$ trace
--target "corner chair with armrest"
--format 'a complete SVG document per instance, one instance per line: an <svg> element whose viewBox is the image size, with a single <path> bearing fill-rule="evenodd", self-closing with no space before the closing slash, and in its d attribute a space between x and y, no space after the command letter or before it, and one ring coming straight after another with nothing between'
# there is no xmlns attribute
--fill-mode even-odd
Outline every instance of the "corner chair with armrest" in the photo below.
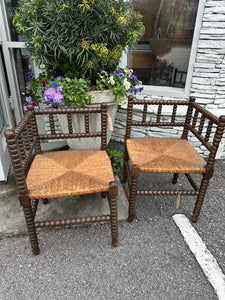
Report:
<svg viewBox="0 0 225 300"><path fill-rule="evenodd" d="M118 241L118 221L117 202L118 188L114 178L113 172L110 161L106 151L107 131L107 108L104 103L98 108L44 109L34 110L33 106L28 106L28 111L15 129L6 130L5 135L15 175L19 196L19 200L23 208L32 250L35 255L39 254L38 236L36 232L36 228L90 223L99 222L111 221L111 227L112 245L117 247ZM36 221L35 217L39 199L42 199L44 203L47 203L49 198L80 195L93 193L101 193L108 196L110 210L110 214L99 216L87 216L79 218L67 218L59 220ZM42 152L41 147L41 141L61 139L80 138L92 138L100 136L101 142L100 150L74 150ZM54 116L61 114L66 115L68 126L68 133L57 133L55 127L55 121ZM36 117L41 115L48 119L51 133L47 134L40 134L37 125ZM79 115L84 117L85 120L82 134L74 132L72 124L72 115ZM89 119L91 114L101 114L101 131L92 132L89 125ZM26 170L31 160L31 165L26 176ZM32 153L35 152L35 156L32 162Z"/></svg>
<svg viewBox="0 0 225 300"><path fill-rule="evenodd" d="M165 196L174 195L178 197L182 195L187 196L197 196L192 217L192 222L197 222L205 196L209 182L213 175L215 158L218 147L222 137L225 125L225 116L217 117L196 103L192 96L189 101L169 100L158 100L136 99L129 95L128 99L127 116L124 157L123 178L124 184L128 179L129 199L129 210L128 221L132 221L135 215L135 210L136 196L141 196L145 195L154 196L158 195ZM154 173L152 174L164 173L173 174L172 184L177 184L178 174L184 174L191 185L192 189L185 189L157 190L152 187L151 181L149 181L150 190L143 190L139 189L139 177L141 173ZM178 127L183 128L181 138L167 137L135 137L135 127L159 127L165 130ZM208 152L207 157L202 157L192 145L190 139L191 135L195 137L199 142ZM139 121L134 120L133 110L135 104L141 109L142 115L142 119ZM186 115L183 120L179 120L177 112L179 107L186 111ZM200 186L195 183L191 174L200 174L202 178ZM163 116L164 109L171 112L167 120ZM153 118L148 112L153 110L156 114ZM151 130L148 134L151 135Z"/></svg>

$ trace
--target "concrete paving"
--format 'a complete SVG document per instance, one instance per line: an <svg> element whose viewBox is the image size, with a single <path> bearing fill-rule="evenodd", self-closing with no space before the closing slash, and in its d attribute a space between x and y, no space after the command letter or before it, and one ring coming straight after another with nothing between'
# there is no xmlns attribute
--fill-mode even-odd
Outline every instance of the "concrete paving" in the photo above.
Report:
<svg viewBox="0 0 225 300"><path fill-rule="evenodd" d="M190 218L193 208L195 198L182 196L177 210L175 197L137 197L136 214L135 220L131 223L121 221L119 225L119 245L116 249L111 247L110 224L96 224L63 228L44 229L39 231L38 236L41 253L37 256L33 256L31 250L27 234L13 235L3 235L0 241L0 300L61 299L158 299L202 299L211 300L218 299L216 293L198 264L195 257L189 249L172 218L176 214L182 214ZM225 231L224 227L225 205L224 180L225 168L225 161L216 161L215 174L210 184L198 224L192 224L213 256L217 261L220 268L225 274ZM11 184L1 185L1 191L0 202L4 201L6 207L11 200L14 204L10 209L0 210L1 219L10 213L11 208L16 214L21 208L15 204L15 186L12 179ZM143 174L139 182L144 189L150 184L157 183L162 189L170 186L171 178L161 177L148 178ZM44 209L51 208L52 203L44 207ZM180 177L178 185L182 182Z"/></svg>

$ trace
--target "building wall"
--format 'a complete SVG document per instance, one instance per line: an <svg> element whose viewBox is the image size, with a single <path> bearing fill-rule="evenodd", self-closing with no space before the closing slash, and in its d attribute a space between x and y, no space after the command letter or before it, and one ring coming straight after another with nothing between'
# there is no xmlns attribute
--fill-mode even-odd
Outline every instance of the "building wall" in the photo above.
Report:
<svg viewBox="0 0 225 300"><path fill-rule="evenodd" d="M200 37L198 43L196 58L195 60L190 95L195 97L197 102L213 113L219 116L225 113L225 1L210 1L206 1L203 18L200 31ZM116 141L123 141L125 133L126 117L126 111L120 108L119 107L116 119L112 139ZM166 134L164 129L162 129L147 131L146 128L139 128L141 129L137 132L138 136L180 136L182 131L181 129L177 129L169 130ZM203 154L206 154L205 150L200 145L194 136L191 140L198 151ZM135 120L140 117L140 112L136 110L134 116ZM168 117L168 112L162 112L166 121ZM148 98L156 99L160 99L149 94ZM183 119L183 112L179 111L179 117ZM161 99L169 99L165 97L161 97ZM172 100L177 98L168 98Z"/></svg>
<svg viewBox="0 0 225 300"><path fill-rule="evenodd" d="M191 89L191 96L196 97L196 101L208 109L212 111L217 115L225 114L225 1L206 1L199 41L196 59L194 66L194 70Z"/></svg>

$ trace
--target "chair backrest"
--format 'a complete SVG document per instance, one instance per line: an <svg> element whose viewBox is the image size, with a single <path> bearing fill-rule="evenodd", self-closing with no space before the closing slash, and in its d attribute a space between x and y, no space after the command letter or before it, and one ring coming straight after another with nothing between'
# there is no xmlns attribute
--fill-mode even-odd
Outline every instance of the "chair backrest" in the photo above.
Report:
<svg viewBox="0 0 225 300"><path fill-rule="evenodd" d="M101 150L106 150L107 144L107 105L103 102L100 107L75 108L65 109L43 109L35 110L34 113L36 115L42 115L47 117L50 125L50 134L39 134L39 140L49 140L62 139L85 138L92 138L101 137ZM65 116L66 118L67 128L66 133L59 133L56 129L56 122L54 116ZM92 115L96 115L96 118L100 116L101 122L101 127L99 128L91 126L90 121ZM78 118L82 118L81 123L83 124L78 128L73 125L73 120L74 114Z"/></svg>
<svg viewBox="0 0 225 300"><path fill-rule="evenodd" d="M131 133L132 127L142 126L143 127L159 127L171 129L171 127L183 127L181 139L188 139L188 134L192 133L209 152L208 164L211 164L214 159L220 142L222 137L225 125L225 115L218 118L195 102L195 98L191 97L189 101L173 100L158 100L136 99L132 96L128 96L127 120L126 133L125 138L128 139L131 137ZM133 109L134 105L142 105L142 119L138 121L133 120ZM181 107L183 112L183 121L177 113L179 107ZM163 116L163 109L166 109L167 113L167 120ZM155 112L154 117L147 112ZM171 110L167 108L171 106Z"/></svg>

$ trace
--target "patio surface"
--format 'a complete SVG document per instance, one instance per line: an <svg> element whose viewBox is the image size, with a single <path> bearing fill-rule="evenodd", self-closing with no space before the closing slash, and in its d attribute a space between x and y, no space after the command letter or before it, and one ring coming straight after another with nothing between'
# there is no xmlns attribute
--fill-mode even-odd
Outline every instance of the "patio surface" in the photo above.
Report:
<svg viewBox="0 0 225 300"><path fill-rule="evenodd" d="M33 256L31 250L27 234L21 233L19 222L9 235L3 235L0 242L0 274L1 278L0 291L0 299L4 300L11 299L89 299L144 299L218 299L217 295L186 243L172 217L177 214L181 214L190 219L194 204L194 197L181 197L180 206L176 210L176 197L137 197L136 214L135 220L131 223L120 221L119 226L119 245L116 249L111 247L111 241L110 224L99 224L39 230L40 256ZM198 223L192 224L217 262L220 269L225 274L225 232L224 226L225 208L224 182L225 175L225 160L218 160L215 166L215 174L210 184ZM16 198L13 177L11 184L0 183L0 211L1 221L4 217L5 229L1 231L7 230L7 218L15 217L12 221L16 221L16 216L21 210ZM139 181L143 188L151 182L158 182L160 188L170 185L171 178L166 177L160 178L156 176L149 180L144 174ZM125 200L124 205L124 215L120 217L121 221L127 217L127 204ZM111 145L121 148L122 144L114 143ZM12 205L9 210L10 201Z"/></svg>

